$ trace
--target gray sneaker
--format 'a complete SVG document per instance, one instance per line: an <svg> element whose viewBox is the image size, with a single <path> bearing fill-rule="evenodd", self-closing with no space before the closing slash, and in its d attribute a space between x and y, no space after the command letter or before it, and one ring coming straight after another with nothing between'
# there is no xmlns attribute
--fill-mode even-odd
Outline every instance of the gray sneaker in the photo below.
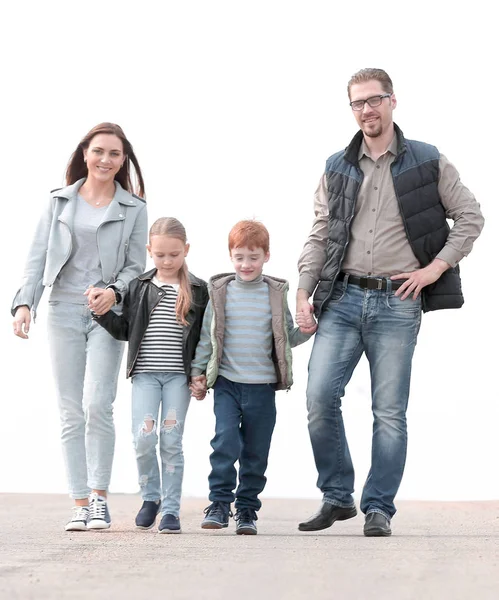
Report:
<svg viewBox="0 0 499 600"><path fill-rule="evenodd" d="M65 531L87 531L87 524L89 517L89 506L74 506L72 510L72 516L70 520L65 526Z"/></svg>
<svg viewBox="0 0 499 600"><path fill-rule="evenodd" d="M241 535L257 535L257 530L256 521L258 518L255 510L249 508L237 509L234 519L235 519L236 523L236 534Z"/></svg>
<svg viewBox="0 0 499 600"><path fill-rule="evenodd" d="M201 524L201 528L206 529L220 529L228 527L229 517L233 516L230 508L230 504L225 502L215 501L203 511L206 515Z"/></svg>
<svg viewBox="0 0 499 600"><path fill-rule="evenodd" d="M94 492L90 495L89 510L89 519L87 524L87 528L96 530L107 529L111 526L111 520L106 498Z"/></svg>

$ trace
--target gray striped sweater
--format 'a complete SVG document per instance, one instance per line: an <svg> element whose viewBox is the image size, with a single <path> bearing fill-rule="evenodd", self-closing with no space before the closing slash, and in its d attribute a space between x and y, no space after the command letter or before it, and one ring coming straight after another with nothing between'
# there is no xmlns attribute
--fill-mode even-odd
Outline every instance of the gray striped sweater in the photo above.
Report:
<svg viewBox="0 0 499 600"><path fill-rule="evenodd" d="M273 345L272 318L268 286L261 276L253 281L247 282L237 277L228 283L226 292L223 349L218 374L234 382L256 384L278 382L272 355ZM201 336L191 368L191 376L197 376L205 372L213 350L210 330L213 316L211 299L205 311ZM288 309L285 316L290 345L295 346L309 339L310 335L302 334L295 325Z"/></svg>

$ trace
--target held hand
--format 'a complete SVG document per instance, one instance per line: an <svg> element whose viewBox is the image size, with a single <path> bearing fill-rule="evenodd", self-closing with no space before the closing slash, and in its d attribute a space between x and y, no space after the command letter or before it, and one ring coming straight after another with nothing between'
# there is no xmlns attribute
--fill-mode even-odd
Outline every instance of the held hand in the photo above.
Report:
<svg viewBox="0 0 499 600"><path fill-rule="evenodd" d="M306 334L310 334L314 333L317 329L317 324L314 317L313 312L313 308L307 299L301 298L303 299L297 298L296 307L296 317L295 315L296 322L299 327L301 332Z"/></svg>
<svg viewBox="0 0 499 600"><path fill-rule="evenodd" d="M312 312L307 315L303 313L296 313L296 322L301 332L307 334L312 334L316 331L318 326L314 316Z"/></svg>
<svg viewBox="0 0 499 600"><path fill-rule="evenodd" d="M115 303L116 297L115 293L111 288L104 289L91 286L83 293L88 297L88 307L98 315L102 315L108 312Z"/></svg>
<svg viewBox="0 0 499 600"><path fill-rule="evenodd" d="M395 291L395 296L401 296L401 300L405 300L412 292L415 301L424 287L433 283L438 280L441 275L451 266L444 261L436 258L434 261L425 267L409 273L403 273L391 277L392 280L403 279L408 279Z"/></svg>
<svg viewBox="0 0 499 600"><path fill-rule="evenodd" d="M203 400L205 397L207 392L206 377L204 374L203 375L191 377L191 382L189 386L190 391L192 396L197 400Z"/></svg>
<svg viewBox="0 0 499 600"><path fill-rule="evenodd" d="M14 334L19 337L23 339L28 339L28 335L30 327L31 320L31 316L30 309L26 306L21 306L17 308L13 322Z"/></svg>

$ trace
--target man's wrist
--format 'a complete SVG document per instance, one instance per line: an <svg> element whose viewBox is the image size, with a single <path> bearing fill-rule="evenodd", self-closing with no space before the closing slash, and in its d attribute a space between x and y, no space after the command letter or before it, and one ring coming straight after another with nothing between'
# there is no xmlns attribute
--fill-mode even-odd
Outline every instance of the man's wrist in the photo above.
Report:
<svg viewBox="0 0 499 600"><path fill-rule="evenodd" d="M298 288L296 296L297 301L306 301L310 298L310 294L307 290L302 288Z"/></svg>
<svg viewBox="0 0 499 600"><path fill-rule="evenodd" d="M436 258L427 266L429 267L435 272L437 273L439 277L447 270L452 266L442 259Z"/></svg>

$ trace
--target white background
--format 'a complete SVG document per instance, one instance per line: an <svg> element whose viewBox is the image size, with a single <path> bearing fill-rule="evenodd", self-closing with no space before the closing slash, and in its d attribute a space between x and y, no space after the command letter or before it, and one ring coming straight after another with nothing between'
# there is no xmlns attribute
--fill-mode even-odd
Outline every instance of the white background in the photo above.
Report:
<svg viewBox="0 0 499 600"><path fill-rule="evenodd" d="M260 218L271 232L271 259L265 272L289 279L292 311L297 280L296 263L313 218L313 194L328 156L347 145L357 129L347 102L346 83L353 73L364 66L385 68L392 77L398 101L395 118L407 137L435 144L458 167L463 181L480 201L487 223L471 255L461 263L466 304L460 311L441 311L425 315L415 356L409 414L409 456L399 499L498 499L499 415L497 385L497 233L497 33L486 2L366 2L220 1L142 2L13 2L2 14L1 128L2 216L2 391L0 403L0 491L66 492L59 440L59 425L47 349L45 324L47 293L40 304L39 317L28 342L13 337L9 312L37 219L51 189L62 186L66 164L78 141L94 125L105 120L119 123L132 143L144 172L150 220L171 214L184 222L191 242L189 269L202 278L230 269L226 244L228 231L238 219ZM278 420L271 449L266 496L320 498L307 429L305 390L310 342L294 351L296 383L290 393L278 393ZM363 360L353 375L344 403L346 426L357 475L357 495L369 468L371 432L370 395L367 363ZM211 396L201 403L192 402L184 439L186 462L184 495L206 496L213 421ZM130 432L130 384L122 375L115 407L117 444L111 491L137 492L136 475Z"/></svg>

